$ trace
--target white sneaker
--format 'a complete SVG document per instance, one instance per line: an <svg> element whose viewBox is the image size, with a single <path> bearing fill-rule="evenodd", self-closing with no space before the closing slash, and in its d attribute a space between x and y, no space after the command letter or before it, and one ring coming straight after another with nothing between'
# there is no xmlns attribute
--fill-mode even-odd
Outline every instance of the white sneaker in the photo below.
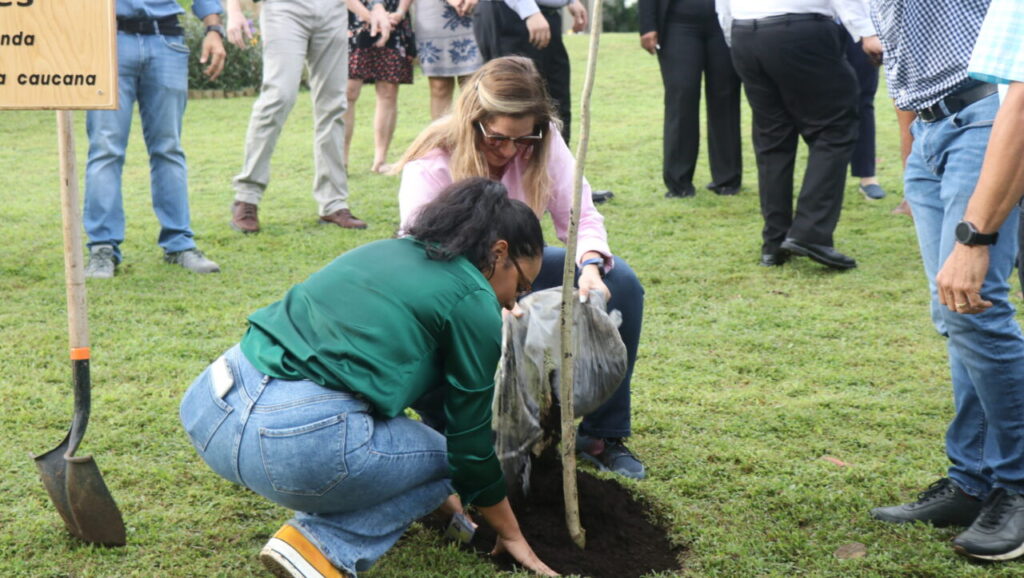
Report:
<svg viewBox="0 0 1024 578"><path fill-rule="evenodd" d="M166 253L164 257L166 263L179 265L186 269L195 273L215 273L220 272L219 266L214 262L204 256L202 252L194 248L178 252L170 253Z"/></svg>
<svg viewBox="0 0 1024 578"><path fill-rule="evenodd" d="M102 244L104 245L96 245L90 248L89 260L85 270L85 276L88 278L105 279L114 277L117 264L115 259L114 250L112 245Z"/></svg>

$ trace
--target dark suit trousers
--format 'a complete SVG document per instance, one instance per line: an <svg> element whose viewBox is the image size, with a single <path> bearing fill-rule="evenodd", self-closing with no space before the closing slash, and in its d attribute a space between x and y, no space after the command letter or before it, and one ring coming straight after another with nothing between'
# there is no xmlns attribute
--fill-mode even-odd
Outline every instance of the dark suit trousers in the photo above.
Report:
<svg viewBox="0 0 1024 578"><path fill-rule="evenodd" d="M762 251L774 251L787 236L804 242L831 246L841 210L847 167L856 141L858 122L856 101L857 85L853 70L847 62L838 26L829 18L812 20L801 19L752 28L735 22L732 31L732 53L734 65L742 80L753 115L753 141L758 167L761 207L764 220ZM793 208L793 185L794 167L799 136L809 147L806 169L795 212Z"/></svg>
<svg viewBox="0 0 1024 578"><path fill-rule="evenodd" d="M474 11L474 34L484 62L503 56L518 55L530 58L546 82L548 91L557 108L557 112L562 121L562 135L568 144L571 132L570 63L563 41L561 11L554 9L541 9L551 29L551 39L549 45L540 50L530 44L528 31L525 22L503 2L485 0L478 3Z"/></svg>
<svg viewBox="0 0 1024 578"><path fill-rule="evenodd" d="M692 185L700 144L700 117L701 79L703 74L707 113L708 149L713 187L740 186L742 173L742 159L740 135L740 80L735 71L717 19L695 19L693 23L667 22L659 36L660 49L658 56L664 87L663 173L664 183L669 190L682 191Z"/></svg>
<svg viewBox="0 0 1024 578"><path fill-rule="evenodd" d="M846 57L854 71L859 85L858 98L858 106L860 122L858 135L851 161L851 175L855 177L872 177L876 175L875 159L876 155L876 144L874 102L879 82L879 68L872 63L868 56L864 53L860 42L854 42L851 36L843 29L843 35L846 48Z"/></svg>

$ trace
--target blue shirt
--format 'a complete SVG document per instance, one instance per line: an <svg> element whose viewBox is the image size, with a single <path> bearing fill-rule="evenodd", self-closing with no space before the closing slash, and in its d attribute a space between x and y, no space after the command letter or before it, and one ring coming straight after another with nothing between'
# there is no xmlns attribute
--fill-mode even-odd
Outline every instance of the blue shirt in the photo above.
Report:
<svg viewBox="0 0 1024 578"><path fill-rule="evenodd" d="M136 19L159 19L185 13L184 9L174 0L116 0L116 14L117 18ZM219 14L223 12L220 0L192 0L192 12L201 20L212 14Z"/></svg>
<svg viewBox="0 0 1024 578"><path fill-rule="evenodd" d="M977 40L968 68L971 77L987 82L1006 83L1024 80L1024 5L1018 0L991 0L991 4Z"/></svg>
<svg viewBox="0 0 1024 578"><path fill-rule="evenodd" d="M871 15L884 51L883 62L886 70L889 94L894 99L896 107L903 110L920 110L936 103L969 80L967 70L976 39L989 6L990 0L871 0Z"/></svg>

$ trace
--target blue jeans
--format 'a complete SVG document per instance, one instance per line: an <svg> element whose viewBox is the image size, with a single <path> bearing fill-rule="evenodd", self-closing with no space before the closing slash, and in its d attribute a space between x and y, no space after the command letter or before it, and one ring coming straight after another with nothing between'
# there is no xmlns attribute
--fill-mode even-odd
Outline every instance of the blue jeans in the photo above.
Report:
<svg viewBox="0 0 1024 578"><path fill-rule="evenodd" d="M963 315L952 312L938 302L935 277L954 246L954 226L961 220L980 173L999 98L993 94L958 113L934 123L914 122L911 128L915 142L905 170L905 196L911 206L924 265L930 286L932 319L938 331L947 337L956 414L946 433L947 454L951 462L949 477L967 493L983 499L995 486L1024 493L1024 338L1014 318L1014 307L1008 302L1009 279L1017 251L1018 214L1016 208L1000 229L998 243L990 247L990 265L981 293L994 306L980 315Z"/></svg>
<svg viewBox="0 0 1024 578"><path fill-rule="evenodd" d="M150 160L150 186L153 209L161 225L158 242L165 252L176 252L195 248L189 213L186 163L180 140L183 116L187 100L189 51L181 36L141 35L118 32L119 110L88 110L86 128L90 144L86 169L83 223L89 239L88 245L113 244L116 260L121 261L120 244L125 238L125 219L122 197L122 172L131 125L134 105L138 101L144 139Z"/></svg>
<svg viewBox="0 0 1024 578"><path fill-rule="evenodd" d="M284 381L267 377L252 366L237 345L224 354L234 382L222 399L216 395L213 366L207 368L188 389L180 406L180 417L195 449L216 473L296 512L290 523L315 544L333 564L351 575L367 570L394 544L413 521L437 509L452 492L444 437L433 429L402 416L386 420L374 415L371 404L349 393L327 388L309 381Z"/></svg>

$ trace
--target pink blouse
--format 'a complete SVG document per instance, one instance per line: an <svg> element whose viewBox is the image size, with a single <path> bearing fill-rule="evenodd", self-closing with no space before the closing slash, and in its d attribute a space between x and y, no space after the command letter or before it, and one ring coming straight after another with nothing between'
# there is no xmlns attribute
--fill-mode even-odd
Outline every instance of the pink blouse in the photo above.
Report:
<svg viewBox="0 0 1024 578"><path fill-rule="evenodd" d="M435 199L442 190L453 182L449 166L451 156L443 149L435 149L419 159L408 162L403 168L399 194L400 230L403 235L421 206ZM548 167L552 191L546 210L552 217L557 237L564 243L567 237L572 200L575 159L559 133L552 127L550 135L550 149ZM584 177L582 186L581 213L579 223L575 261L579 265L584 254L592 250L599 253L605 258L605 271L613 267L612 254L607 242L607 233L603 224L603 217L594 207L589 184ZM507 188L510 198L527 202L522 180L526 162L521 155L517 155L507 166L500 182Z"/></svg>

